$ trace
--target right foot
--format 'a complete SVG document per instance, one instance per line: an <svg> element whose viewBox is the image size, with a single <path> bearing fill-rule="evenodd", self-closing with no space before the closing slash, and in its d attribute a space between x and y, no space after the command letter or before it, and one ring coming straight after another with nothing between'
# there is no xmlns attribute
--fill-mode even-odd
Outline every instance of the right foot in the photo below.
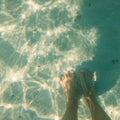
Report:
<svg viewBox="0 0 120 120"><path fill-rule="evenodd" d="M61 79L60 81L66 96L67 100L70 98L70 99L77 98L79 99L81 96L81 94L82 92L85 98L89 98L90 96L94 94L93 85L94 84L93 77L93 73L90 72L90 71L83 69L78 73L74 72L73 73L69 71L68 73L62 76L61 75Z"/></svg>
<svg viewBox="0 0 120 120"><path fill-rule="evenodd" d="M93 88L94 84L93 73L85 69L81 70L80 69L79 82L80 80L80 85L82 89L83 94L85 98L89 98L90 96L94 94L94 92Z"/></svg>
<svg viewBox="0 0 120 120"><path fill-rule="evenodd" d="M96 99L93 87L94 84L93 73L85 69L81 70L80 71L79 80L83 95L83 96L87 103L90 109L93 110L94 109L94 105L93 101L97 100Z"/></svg>

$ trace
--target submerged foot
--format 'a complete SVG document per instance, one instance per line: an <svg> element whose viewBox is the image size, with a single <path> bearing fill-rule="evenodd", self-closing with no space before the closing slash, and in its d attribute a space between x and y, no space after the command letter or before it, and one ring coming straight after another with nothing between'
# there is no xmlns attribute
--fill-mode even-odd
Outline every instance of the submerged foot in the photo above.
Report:
<svg viewBox="0 0 120 120"><path fill-rule="evenodd" d="M95 95L93 85L94 87L94 74L91 72L85 69L83 70L81 70L80 73L79 77L80 83L84 97L90 110L92 117L93 120L111 120L110 118L105 112L99 104L97 100Z"/></svg>
<svg viewBox="0 0 120 120"><path fill-rule="evenodd" d="M90 109L94 109L94 106L92 101L96 100L96 99L93 87L94 85L94 74L91 72L85 69L81 69L83 70L80 70L79 78L80 84L82 90L83 96L87 103L90 108Z"/></svg>
<svg viewBox="0 0 120 120"><path fill-rule="evenodd" d="M94 82L94 74L91 72L85 69L81 69L83 70L80 70L79 78L80 84L84 97L88 97L92 95L93 93L94 95L94 88L93 90Z"/></svg>
<svg viewBox="0 0 120 120"><path fill-rule="evenodd" d="M74 72L68 72L68 73L62 76L61 75L61 79L60 81L66 96L67 102L66 106L66 110L61 120L78 120L77 112L78 110L78 103L79 97L78 86L76 77L76 73Z"/></svg>
<svg viewBox="0 0 120 120"><path fill-rule="evenodd" d="M80 98L83 93L83 95L86 99L87 98L91 96L92 95L94 95L94 91L93 87L94 85L93 73L85 69L82 69L78 72L75 71L73 72L70 71L62 76L61 75L61 79L60 81L66 96L67 100L70 98L77 97L78 97L78 99Z"/></svg>
<svg viewBox="0 0 120 120"><path fill-rule="evenodd" d="M78 83L77 80L77 76L75 72L71 72L69 71L68 73L62 76L60 81L66 96L67 100L70 99L77 98L78 100L81 95L81 91L79 91Z"/></svg>

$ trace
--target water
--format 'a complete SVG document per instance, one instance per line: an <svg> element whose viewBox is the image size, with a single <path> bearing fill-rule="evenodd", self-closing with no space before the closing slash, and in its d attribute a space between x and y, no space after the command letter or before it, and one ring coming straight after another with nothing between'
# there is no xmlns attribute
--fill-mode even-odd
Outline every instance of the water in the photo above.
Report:
<svg viewBox="0 0 120 120"><path fill-rule="evenodd" d="M119 111L120 113L120 93L119 95L120 87L120 80L119 76L120 70L120 47L119 22L120 18L119 13L119 0L115 2L111 0L106 0L102 1L96 0L89 1L89 0L41 0L0 0L0 116L0 120L58 120L63 114L65 110L65 97L59 82L59 75L67 71L75 68L84 67L96 72L97 80L95 84L95 89L96 93L99 97L99 101L101 105L113 120L119 120L120 118ZM89 111L82 99L79 107L79 120L91 119Z"/></svg>

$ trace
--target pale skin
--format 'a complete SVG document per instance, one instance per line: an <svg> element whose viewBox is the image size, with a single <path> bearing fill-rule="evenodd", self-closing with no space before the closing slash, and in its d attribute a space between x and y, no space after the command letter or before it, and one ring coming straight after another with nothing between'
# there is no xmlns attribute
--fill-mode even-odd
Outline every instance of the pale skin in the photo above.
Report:
<svg viewBox="0 0 120 120"><path fill-rule="evenodd" d="M67 100L66 110L61 120L78 120L78 112L77 114L79 102L80 97L78 89L78 84L76 80L78 79L77 75L76 73L72 73L68 72L68 73L63 76L62 75L61 82L62 86L65 92ZM111 120L110 118L102 108L99 104L96 98L94 91L92 87L88 85L85 86L87 86L86 91L83 91L84 100L86 101L87 106L88 106L91 113L92 119L93 120ZM86 70L81 72L80 73L79 75L83 77L84 77L85 80L90 79L92 79L92 76L90 72ZM82 77L79 77L79 78L80 79Z"/></svg>

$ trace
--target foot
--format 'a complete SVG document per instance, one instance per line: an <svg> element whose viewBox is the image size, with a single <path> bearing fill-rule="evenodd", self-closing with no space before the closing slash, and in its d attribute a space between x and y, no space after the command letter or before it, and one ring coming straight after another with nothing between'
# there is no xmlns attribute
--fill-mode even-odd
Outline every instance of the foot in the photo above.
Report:
<svg viewBox="0 0 120 120"><path fill-rule="evenodd" d="M94 88L93 90L94 82L94 77L93 73L85 69L81 70L80 69L79 80L80 84L84 97L87 97L85 98L89 97L94 94Z"/></svg>
<svg viewBox="0 0 120 120"><path fill-rule="evenodd" d="M77 114L78 108L78 102L79 98L78 87L76 76L76 73L74 72L68 72L68 73L62 76L61 75L61 79L60 81L66 96L67 102L66 106L66 110L61 120L78 120Z"/></svg>
<svg viewBox="0 0 120 120"><path fill-rule="evenodd" d="M78 86L76 74L75 72L68 72L68 73L62 76L60 81L65 93L67 100L70 99L75 99L73 98L79 99L79 96L82 94L80 94L78 89L79 87Z"/></svg>
<svg viewBox="0 0 120 120"><path fill-rule="evenodd" d="M94 74L91 72L85 69L82 69L81 71L80 69L79 80L83 95L83 97L87 103L87 104L92 111L94 109L94 105L93 101L96 101L96 98L93 87L94 85L94 81L93 77L94 79Z"/></svg>

